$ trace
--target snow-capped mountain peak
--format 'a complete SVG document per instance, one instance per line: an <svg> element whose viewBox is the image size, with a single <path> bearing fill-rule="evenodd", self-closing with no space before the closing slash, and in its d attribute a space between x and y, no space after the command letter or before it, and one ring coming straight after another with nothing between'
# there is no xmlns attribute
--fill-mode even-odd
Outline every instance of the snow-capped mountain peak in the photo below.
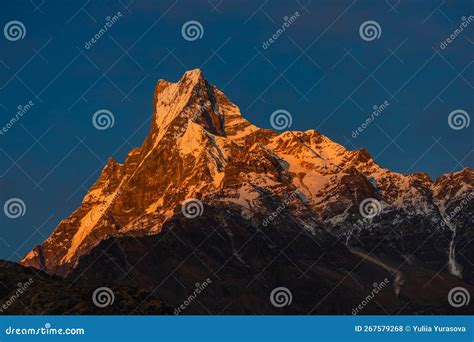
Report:
<svg viewBox="0 0 474 342"><path fill-rule="evenodd" d="M348 243L362 238L368 231L386 235L387 224L384 217L403 226L408 221L436 224L445 218L444 202L456 203L472 189L473 169L462 170L462 176L448 175L434 183L427 177L420 175L403 175L380 167L365 149L351 151L314 130L278 133L253 126L243 117L238 107L214 86L208 83L199 68L185 73L178 82L158 81L154 94L155 109L149 135L141 146L130 151L122 165L110 158L99 178L86 195L80 207L68 218L62 221L47 240L24 257L22 264L44 269L50 273L66 274L72 271L82 256L86 255L105 239L122 236L147 236L159 233L166 222L180 216L183 203L190 198L196 198L207 206L239 212L256 226L261 225L265 216L271 215L278 203L295 194L286 205L291 212L292 221L317 235L318 229L324 229L337 236L346 235ZM361 204L368 199L373 200L380 215L371 219L370 227L361 215ZM452 178L463 183L454 193Z"/></svg>

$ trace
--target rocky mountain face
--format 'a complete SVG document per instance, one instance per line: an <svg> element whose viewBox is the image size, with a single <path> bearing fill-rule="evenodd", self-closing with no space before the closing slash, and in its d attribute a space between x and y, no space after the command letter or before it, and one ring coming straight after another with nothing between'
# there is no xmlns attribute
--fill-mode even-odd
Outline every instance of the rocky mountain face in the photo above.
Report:
<svg viewBox="0 0 474 342"><path fill-rule="evenodd" d="M474 170L467 168L432 181L426 174L399 174L378 166L365 149L350 151L315 131L277 133L256 127L243 118L238 107L205 80L200 70L187 71L177 83L159 80L154 95L155 110L149 135L141 146L129 152L122 165L111 158L79 208L68 218L62 221L48 239L25 256L20 263L84 284L98 284L108 282L139 287L158 294L168 304L179 307L196 285L209 277L213 282L188 308L188 313L349 313L373 289L373 285L387 278L390 283L364 310L368 313L459 313L463 310L472 310L472 306L454 311L447 301L447 292L456 285L471 289L474 282L473 222ZM292 291L293 303L278 312L269 299L272 288L284 286Z"/></svg>

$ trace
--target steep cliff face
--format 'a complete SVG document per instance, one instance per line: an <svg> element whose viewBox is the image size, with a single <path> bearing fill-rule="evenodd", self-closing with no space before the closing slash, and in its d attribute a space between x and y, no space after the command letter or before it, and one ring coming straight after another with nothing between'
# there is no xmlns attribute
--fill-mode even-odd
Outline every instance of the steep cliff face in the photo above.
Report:
<svg viewBox="0 0 474 342"><path fill-rule="evenodd" d="M219 222L227 227L222 233L230 242L214 248L225 254L223 247L233 249L237 258L246 259L230 241L244 226L249 237L263 229L277 230L278 240L285 242L285 228L294 232L299 239L302 232L322 245L321 249L310 252L303 259L316 261L323 252L336 242L337 250L354 256L355 251L389 257L395 265L427 265L436 272L444 268L452 275L472 282L474 278L472 265L474 261L472 242L474 171L468 167L456 173L444 175L434 182L425 174L404 175L379 167L365 149L350 151L315 131L278 133L255 127L243 118L238 107L228 100L224 94L205 80L200 70L193 70L185 73L177 83L159 80L154 95L155 110L149 135L141 146L130 151L123 164L110 159L98 180L86 195L81 206L68 218L61 222L50 237L21 260L21 264L45 270L49 273L65 276L83 268L82 259L91 261L89 253L104 248L104 244L124 238L139 239L152 239L162 235L164 227L183 217L182 210L189 199L199 199L206 218L206 211L227 212ZM198 234L195 220L180 222L187 234ZM203 225L218 224L208 216L208 222L200 221ZM285 247L268 245L268 252ZM277 225L273 219L275 211L281 222ZM269 258L264 254L254 254L253 258Z"/></svg>
<svg viewBox="0 0 474 342"><path fill-rule="evenodd" d="M42 245L36 248L22 260L22 264L44 269L53 273L64 274L74 266L78 258L106 237L125 235L139 236L153 234L160 231L162 222L172 215L175 207L187 198L222 187L226 167L229 157L241 152L245 145L237 142L258 130L241 117L238 108L234 105L219 91L204 80L199 69L186 73L180 81L175 84L160 80L155 90L155 112L150 133L141 147L131 150L122 165L110 159L101 176L85 197L80 208L60 224L48 240Z"/></svg>
<svg viewBox="0 0 474 342"><path fill-rule="evenodd" d="M159 234L139 238L125 237L111 238L102 242L87 255L81 258L77 267L66 278L76 284L100 286L103 282L137 286L158 296L176 310L194 293L196 286L210 278L211 282L180 314L351 314L379 284L385 284L377 294L375 300L368 300L360 314L464 314L473 312L473 305L455 309L449 305L447 295L452 288L461 286L472 292L474 287L443 271L439 272L428 268L418 262L402 264L397 258L385 255L372 254L353 248L347 249L343 241L319 228L307 229L300 225L294 207L299 202L287 200L293 210L276 216L268 226L259 228L253 223L254 218L242 217L237 207L205 205L202 216L191 219L178 215L167 221ZM276 308L270 299L273 290L282 287L288 288L292 297L291 305ZM271 196L256 204L273 208L276 213L283 202ZM298 211L299 217L309 220L307 211Z"/></svg>

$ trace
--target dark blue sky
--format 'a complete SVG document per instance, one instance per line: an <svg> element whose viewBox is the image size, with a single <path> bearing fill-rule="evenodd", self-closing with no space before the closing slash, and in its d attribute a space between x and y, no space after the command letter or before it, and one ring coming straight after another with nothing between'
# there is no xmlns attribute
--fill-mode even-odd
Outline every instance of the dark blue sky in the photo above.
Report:
<svg viewBox="0 0 474 342"><path fill-rule="evenodd" d="M0 257L16 260L49 235L58 222L79 206L88 188L92 185L109 155L121 161L132 146L140 145L147 133L152 112L152 95L156 81L161 78L176 82L186 69L201 67L209 81L225 92L228 97L241 108L243 115L257 126L270 128L270 114L277 109L287 109L293 117L292 130L305 130L313 128L350 149L365 147L380 165L402 173L426 172L435 178L444 173L474 165L472 124L464 129L454 131L448 124L448 114L460 108L472 116L474 75L473 59L474 21L443 50L439 45L461 25L463 16L473 15L473 0L424 1L344 0L254 1L250 0L156 1L92 1L2 1L0 15L1 28L14 19L22 22L26 29L24 38L12 42L0 34L0 129L14 116L17 106L33 101L33 107L0 138L0 206L11 198L21 198L26 206L25 216L10 220L0 211ZM108 109L115 115L115 125L103 131L95 129L90 119L98 109ZM203 38L190 42L182 38L181 28L189 19L200 22L204 30ZM350 136L371 113L372 107L389 101L389 107L355 139ZM380 38L366 42L359 35L359 26L367 20L377 21L381 28ZM115 15L119 10L123 16L88 50L83 47L106 23L106 17ZM265 50L262 46L283 24L285 16L289 16L299 13L297 20Z"/></svg>

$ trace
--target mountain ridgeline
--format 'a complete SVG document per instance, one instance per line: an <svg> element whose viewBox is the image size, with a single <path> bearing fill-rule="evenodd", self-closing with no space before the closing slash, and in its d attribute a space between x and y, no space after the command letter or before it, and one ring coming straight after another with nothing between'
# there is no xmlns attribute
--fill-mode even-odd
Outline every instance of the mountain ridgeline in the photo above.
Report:
<svg viewBox="0 0 474 342"><path fill-rule="evenodd" d="M78 209L59 224L49 238L26 255L20 262L23 266L32 267L79 285L97 286L107 283L143 289L172 307L179 307L206 279L213 280L181 313L193 314L350 314L385 278L388 283L360 312L366 314L450 314L473 313L472 304L455 309L448 301L448 293L454 286L474 290L473 206L474 172L469 168L441 176L435 182L423 173L405 175L388 170L378 165L365 149L350 151L315 130L276 132L254 126L241 115L239 108L220 91L205 80L200 70L191 70L175 83L159 80L154 93L154 113L149 134L141 146L130 151L122 164L111 158ZM273 289L283 286L291 292L291 303L285 306L276 305L270 298Z"/></svg>

